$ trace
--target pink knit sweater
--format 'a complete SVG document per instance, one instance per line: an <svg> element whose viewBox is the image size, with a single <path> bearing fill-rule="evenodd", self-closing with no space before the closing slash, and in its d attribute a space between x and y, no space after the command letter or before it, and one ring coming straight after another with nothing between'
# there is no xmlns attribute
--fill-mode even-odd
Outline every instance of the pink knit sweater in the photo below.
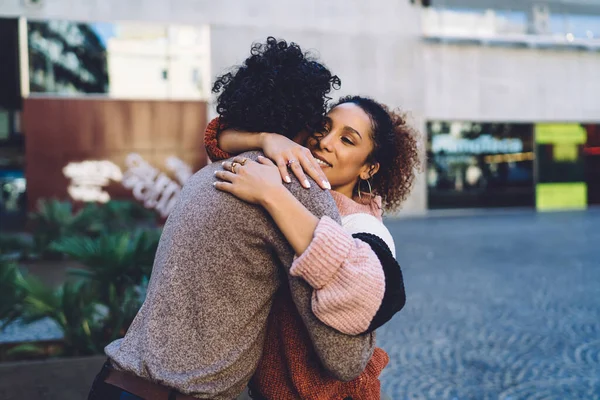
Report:
<svg viewBox="0 0 600 400"><path fill-rule="evenodd" d="M381 263L369 245L353 237L340 226L328 217L323 217L316 228L312 242L302 255L295 260L290 271L292 275L304 278L314 289L312 297L312 310L322 322L344 333L355 335L365 332L380 306L385 292L385 277ZM371 214L381 221L381 198L375 197L370 201L358 202L336 192L331 191L341 216L359 213Z"/></svg>

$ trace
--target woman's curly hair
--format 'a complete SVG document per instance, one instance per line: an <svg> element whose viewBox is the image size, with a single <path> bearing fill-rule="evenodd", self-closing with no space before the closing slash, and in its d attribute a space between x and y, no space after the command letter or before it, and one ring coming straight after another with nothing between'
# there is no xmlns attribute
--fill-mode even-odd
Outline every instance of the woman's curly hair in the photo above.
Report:
<svg viewBox="0 0 600 400"><path fill-rule="evenodd" d="M321 128L328 101L332 98L327 96L330 90L339 88L341 83L339 78L335 76L322 64L318 62L308 53L304 53L297 44L268 37L265 43L256 43L252 45L251 54L236 70L225 74L217 78L211 91L219 93L216 108L223 124L230 128L256 132L274 132L292 138L304 129L313 132Z"/></svg>
<svg viewBox="0 0 600 400"><path fill-rule="evenodd" d="M391 211L397 210L411 192L416 175L421 165L421 157L418 147L418 132L408 124L404 113L392 111L386 106L368 97L356 96L349 96L340 99L333 107L346 103L352 103L360 107L370 118L372 125L372 137L374 144L374 148L366 161L372 164L379 163L379 171L373 175L370 182L374 194L381 196L384 210ZM363 184L360 189L363 193L368 190L367 185ZM360 179L356 191L361 183Z"/></svg>

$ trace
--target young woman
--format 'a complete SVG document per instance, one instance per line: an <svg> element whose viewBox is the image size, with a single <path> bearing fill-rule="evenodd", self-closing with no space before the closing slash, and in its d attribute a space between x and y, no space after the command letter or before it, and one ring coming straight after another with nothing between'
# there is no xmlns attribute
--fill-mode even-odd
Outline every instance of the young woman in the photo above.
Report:
<svg viewBox="0 0 600 400"><path fill-rule="evenodd" d="M362 97L349 97L341 100L327 115L324 128L310 137L306 143L309 151L280 135L248 133L239 130L225 129L216 137L220 122L214 120L207 131L207 147L212 156L227 156L214 147L218 141L219 149L232 153L259 148L276 161L280 169L264 157L257 163L240 157L223 164L226 171L216 174L222 181L215 186L249 202L261 205L269 212L298 255L291 273L304 279L314 288L313 310L318 319L347 334L358 334L371 331L385 322L404 305L404 290L400 270L392 268L383 273L384 266L397 266L389 249L394 248L391 236L381 222L382 210L396 209L409 193L419 160L414 133L402 117L371 99ZM388 359L379 348L363 377L345 384L328 377L316 363L301 322L295 317L293 302L283 293L272 312L262 361L252 381L253 389L266 398L337 399L346 397L371 399L379 398L379 382L376 378ZM299 176L300 163L313 177L315 162L328 179L322 186L330 186L344 222L344 229L325 217L320 220L308 212L283 186L282 181L290 181L286 164Z"/></svg>

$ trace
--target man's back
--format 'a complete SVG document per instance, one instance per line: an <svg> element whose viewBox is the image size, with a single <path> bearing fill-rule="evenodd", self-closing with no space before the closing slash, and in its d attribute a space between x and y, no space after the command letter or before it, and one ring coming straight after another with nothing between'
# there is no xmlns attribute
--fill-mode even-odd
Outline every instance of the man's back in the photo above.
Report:
<svg viewBox="0 0 600 400"><path fill-rule="evenodd" d="M285 275L283 266L290 266L293 256L293 251L264 209L243 202L228 194L215 190L211 184L215 181L213 173L222 167L213 164L196 173L187 183L165 226L157 252L146 300L129 330L125 338L107 346L106 352L117 367L201 398L231 399L241 392L254 371L261 355L267 318L274 294ZM295 182L289 188L316 216L328 215L339 219L335 205L330 195L315 186L308 191ZM244 155L255 160L257 153L252 152Z"/></svg>

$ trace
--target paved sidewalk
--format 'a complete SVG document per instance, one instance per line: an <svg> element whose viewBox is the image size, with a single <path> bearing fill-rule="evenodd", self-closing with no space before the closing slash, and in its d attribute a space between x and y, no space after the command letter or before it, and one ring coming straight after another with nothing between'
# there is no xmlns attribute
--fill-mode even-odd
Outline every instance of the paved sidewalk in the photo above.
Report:
<svg viewBox="0 0 600 400"><path fill-rule="evenodd" d="M378 344L390 353L391 361L382 376L383 389L393 400L416 399L448 400L537 399L561 400L580 399L600 399L600 208L578 213L540 214L528 211L454 217L450 216L393 220L387 222L395 238L398 256L404 271L408 297L406 308L378 332ZM14 326L0 335L0 340L54 338L61 333L51 324L41 322L35 326L24 327Z"/></svg>
<svg viewBox="0 0 600 400"><path fill-rule="evenodd" d="M557 399L600 399L600 209L585 212L541 214L527 211L456 217L407 219L387 222L395 238L398 257L404 271L408 298L406 308L379 331L378 342L390 355L391 361L383 376L383 388L394 400L413 399Z"/></svg>

